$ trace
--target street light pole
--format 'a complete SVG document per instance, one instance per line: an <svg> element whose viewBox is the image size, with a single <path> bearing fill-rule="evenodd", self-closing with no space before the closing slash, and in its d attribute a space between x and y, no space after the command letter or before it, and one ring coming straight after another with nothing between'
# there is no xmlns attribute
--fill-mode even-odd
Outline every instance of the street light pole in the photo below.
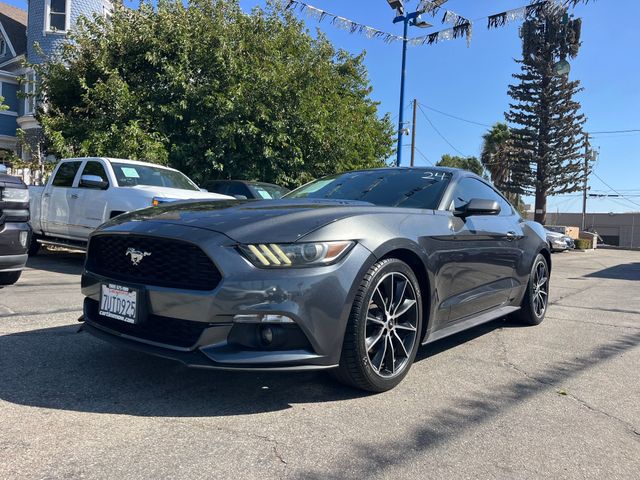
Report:
<svg viewBox="0 0 640 480"><path fill-rule="evenodd" d="M409 20L408 15L403 15L402 17L398 17L394 22L399 19L404 22L403 37L402 62L401 73L401 82L400 97L399 116L397 150L397 157L396 166L401 166L402 158L402 139L404 132L404 106L405 90L406 68L406 63L408 39L408 32Z"/></svg>
<svg viewBox="0 0 640 480"><path fill-rule="evenodd" d="M415 22L420 16L421 12L404 13L403 9L398 11L399 15L393 20L393 24L403 22L403 43L402 56L401 79L400 100L399 113L397 149L397 155L396 166L401 166L402 160L402 137L404 133L404 113L405 91L406 70L408 38L408 29L411 22Z"/></svg>

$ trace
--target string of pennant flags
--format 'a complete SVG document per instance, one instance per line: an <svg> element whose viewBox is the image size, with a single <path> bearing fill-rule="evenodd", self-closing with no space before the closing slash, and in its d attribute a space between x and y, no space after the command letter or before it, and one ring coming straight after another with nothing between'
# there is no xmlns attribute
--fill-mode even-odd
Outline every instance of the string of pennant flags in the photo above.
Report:
<svg viewBox="0 0 640 480"><path fill-rule="evenodd" d="M402 36L392 34L332 13L308 4L299 0L289 0L286 9L296 11L320 22L327 20L333 25L354 34L361 34L370 39L380 39L387 43L407 40L408 44L414 46L431 45L446 41L465 37L469 47L472 37L473 25L472 21L450 10L445 10L441 23L454 26L421 36L406 39ZM502 27L512 22L524 20L540 12L543 7L553 0L542 0L534 3L488 16L487 28L490 29ZM446 0L422 0L418 6L417 11L421 14L427 14L433 16L438 14Z"/></svg>

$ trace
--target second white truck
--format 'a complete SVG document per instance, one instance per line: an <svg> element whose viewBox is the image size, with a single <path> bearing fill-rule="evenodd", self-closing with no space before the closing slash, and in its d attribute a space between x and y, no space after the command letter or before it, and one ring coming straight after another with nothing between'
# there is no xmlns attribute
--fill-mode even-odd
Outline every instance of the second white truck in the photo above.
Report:
<svg viewBox="0 0 640 480"><path fill-rule="evenodd" d="M89 157L67 159L60 161L44 187L29 187L30 193L31 224L34 234L29 254L35 254L41 244L68 246L84 250L90 233L104 222L120 214L170 201L193 199L228 200L233 197L203 191L185 175L177 170L151 163L121 159Z"/></svg>

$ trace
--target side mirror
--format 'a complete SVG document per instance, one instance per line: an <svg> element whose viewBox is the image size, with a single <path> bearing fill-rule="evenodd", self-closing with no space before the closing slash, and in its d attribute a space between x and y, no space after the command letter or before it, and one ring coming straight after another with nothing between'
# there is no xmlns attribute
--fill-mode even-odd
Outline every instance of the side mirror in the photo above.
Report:
<svg viewBox="0 0 640 480"><path fill-rule="evenodd" d="M204 188L200 188L200 191L203 192L208 193L208 190Z"/></svg>
<svg viewBox="0 0 640 480"><path fill-rule="evenodd" d="M464 218L475 215L481 215L486 216L493 215L497 215L501 212L501 208L498 202L493 200L475 198L470 200L466 206L461 210L455 212L455 215Z"/></svg>
<svg viewBox="0 0 640 480"><path fill-rule="evenodd" d="M248 198L244 195L233 195L234 198L238 200L247 200Z"/></svg>
<svg viewBox="0 0 640 480"><path fill-rule="evenodd" d="M80 181L80 187L95 189L105 190L109 187L109 183L103 180L100 176L94 175L82 175Z"/></svg>

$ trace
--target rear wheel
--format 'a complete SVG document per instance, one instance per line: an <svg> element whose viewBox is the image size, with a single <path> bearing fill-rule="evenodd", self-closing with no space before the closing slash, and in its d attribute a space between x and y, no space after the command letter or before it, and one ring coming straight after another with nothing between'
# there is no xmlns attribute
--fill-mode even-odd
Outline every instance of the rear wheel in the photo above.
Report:
<svg viewBox="0 0 640 480"><path fill-rule="evenodd" d="M366 274L360 286L353 304L345 335L339 369L335 373L338 380L354 387L374 392L386 391L398 385L407 374L414 360L420 341L419 335L421 331L422 309L421 293L416 276L408 265L400 260L391 258L376 263Z"/></svg>
<svg viewBox="0 0 640 480"><path fill-rule="evenodd" d="M533 264L526 292L520 310L515 313L515 317L522 323L529 325L538 325L543 321L547 311L549 295L549 285L550 275L547 261L542 254L538 254Z"/></svg>
<svg viewBox="0 0 640 480"><path fill-rule="evenodd" d="M20 277L22 272L21 271L17 271L15 272L0 272L0 288L3 286L11 285L17 282Z"/></svg>

